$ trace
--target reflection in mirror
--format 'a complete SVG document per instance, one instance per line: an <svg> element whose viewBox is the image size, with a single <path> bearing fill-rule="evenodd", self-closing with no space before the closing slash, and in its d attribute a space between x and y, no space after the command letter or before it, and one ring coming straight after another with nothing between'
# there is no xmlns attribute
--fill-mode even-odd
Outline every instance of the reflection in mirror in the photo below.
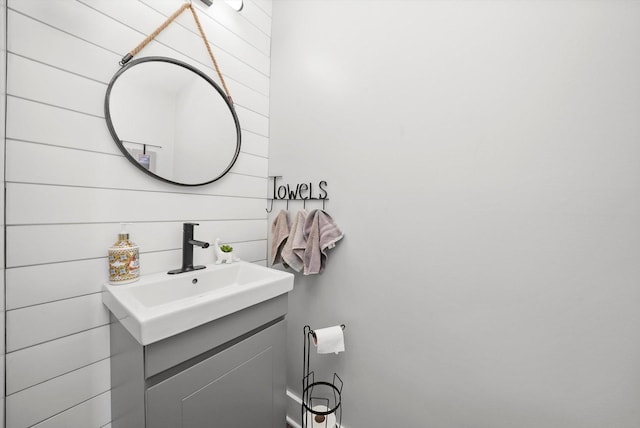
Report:
<svg viewBox="0 0 640 428"><path fill-rule="evenodd" d="M198 69L175 59L160 57L147 57L132 61L115 74L108 88L105 103L105 115L110 132L119 148L131 162L144 171L164 181L182 185L193 186L211 183L226 174L236 161L240 148L240 128L234 108L221 88L212 80Z"/></svg>

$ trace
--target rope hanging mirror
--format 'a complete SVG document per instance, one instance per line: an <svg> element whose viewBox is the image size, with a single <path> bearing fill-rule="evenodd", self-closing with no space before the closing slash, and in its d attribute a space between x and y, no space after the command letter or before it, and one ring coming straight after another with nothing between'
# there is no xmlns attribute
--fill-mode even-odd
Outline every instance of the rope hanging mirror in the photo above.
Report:
<svg viewBox="0 0 640 428"><path fill-rule="evenodd" d="M186 186L198 186L211 183L223 177L234 165L240 152L241 138L240 125L231 94L194 6L190 2L183 4L158 27L119 61L120 69L115 73L108 86L105 99L105 118L111 135L119 149L131 163L145 173L165 182ZM141 51L188 8L220 84L216 83L208 74L188 63L174 58L155 56L135 58Z"/></svg>
<svg viewBox="0 0 640 428"><path fill-rule="evenodd" d="M119 63L122 67L126 64L146 46L150 42L154 39L179 16L187 9L190 10L198 30L206 48L227 97L232 105L233 101L225 81L203 29L195 9L191 3L185 3L180 7L171 15L155 30L148 36L137 46L123 57Z"/></svg>

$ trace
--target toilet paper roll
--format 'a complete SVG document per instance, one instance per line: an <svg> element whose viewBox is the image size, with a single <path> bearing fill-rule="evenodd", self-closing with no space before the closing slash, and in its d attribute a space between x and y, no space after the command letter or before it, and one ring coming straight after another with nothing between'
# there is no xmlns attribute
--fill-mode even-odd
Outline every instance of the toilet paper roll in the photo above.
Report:
<svg viewBox="0 0 640 428"><path fill-rule="evenodd" d="M316 414L306 411L305 416L307 422L305 426L315 428L335 428L337 422L335 413L331 413L325 416L325 419L319 422L315 419ZM329 410L326 406L322 405L316 405L311 408L316 412L325 412Z"/></svg>
<svg viewBox="0 0 640 428"><path fill-rule="evenodd" d="M317 353L322 354L333 353L337 354L341 352L345 351L343 330L341 326L327 327L329 328L318 329L314 331L314 342L317 347Z"/></svg>

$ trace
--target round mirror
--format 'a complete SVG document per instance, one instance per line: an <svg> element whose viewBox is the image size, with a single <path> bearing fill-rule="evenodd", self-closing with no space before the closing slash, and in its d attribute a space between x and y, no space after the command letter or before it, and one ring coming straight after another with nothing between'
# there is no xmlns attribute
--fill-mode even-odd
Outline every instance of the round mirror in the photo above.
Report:
<svg viewBox="0 0 640 428"><path fill-rule="evenodd" d="M229 171L237 159L240 150L241 138L239 122L235 110L222 89L204 73L188 64L167 57L145 57L128 62L114 75L107 89L105 100L105 117L110 133L121 151L136 167L163 181L186 186L195 186L207 184L219 179Z"/></svg>

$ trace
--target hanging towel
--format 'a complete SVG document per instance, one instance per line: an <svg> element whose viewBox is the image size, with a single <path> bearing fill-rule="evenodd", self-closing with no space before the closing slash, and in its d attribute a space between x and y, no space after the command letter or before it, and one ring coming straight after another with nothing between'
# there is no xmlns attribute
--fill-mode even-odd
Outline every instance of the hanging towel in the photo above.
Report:
<svg viewBox="0 0 640 428"><path fill-rule="evenodd" d="M303 209L297 213L293 221L288 238L281 252L283 263L297 272L301 272L303 268L304 253L306 245L306 241L304 237L304 226L308 213L307 211Z"/></svg>
<svg viewBox="0 0 640 428"><path fill-rule="evenodd" d="M289 235L289 224L287 211L281 210L274 220L271 229L272 234L271 255L270 261L272 266L279 263L282 263L281 251Z"/></svg>
<svg viewBox="0 0 640 428"><path fill-rule="evenodd" d="M313 210L308 215L304 227L304 236L306 240L306 244L303 261L305 275L321 273L324 269L327 257L327 250L333 248L337 242L344 236L329 214L322 210Z"/></svg>

